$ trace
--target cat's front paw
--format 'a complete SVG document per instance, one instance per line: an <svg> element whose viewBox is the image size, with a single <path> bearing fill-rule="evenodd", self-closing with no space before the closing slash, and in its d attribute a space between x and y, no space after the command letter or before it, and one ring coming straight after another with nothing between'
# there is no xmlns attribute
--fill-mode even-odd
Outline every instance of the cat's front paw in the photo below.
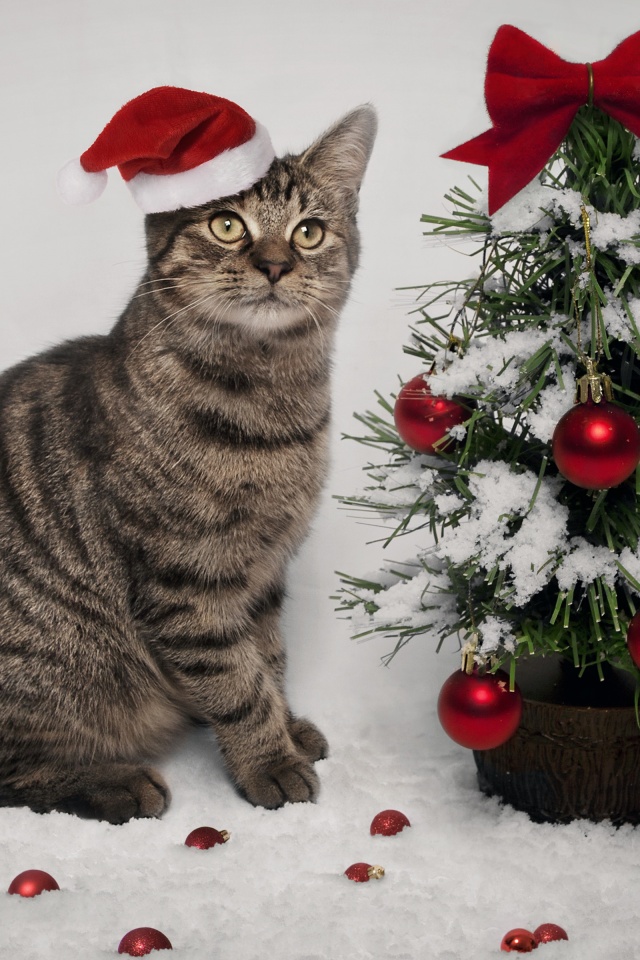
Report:
<svg viewBox="0 0 640 960"><path fill-rule="evenodd" d="M329 746L327 740L318 728L310 721L304 718L291 717L288 726L289 733L300 751L313 762L326 758L329 753Z"/></svg>
<svg viewBox="0 0 640 960"><path fill-rule="evenodd" d="M287 756L255 770L237 781L241 793L254 805L274 809L282 806L287 802L307 802L315 800L319 790L319 781L311 763L301 756Z"/></svg>

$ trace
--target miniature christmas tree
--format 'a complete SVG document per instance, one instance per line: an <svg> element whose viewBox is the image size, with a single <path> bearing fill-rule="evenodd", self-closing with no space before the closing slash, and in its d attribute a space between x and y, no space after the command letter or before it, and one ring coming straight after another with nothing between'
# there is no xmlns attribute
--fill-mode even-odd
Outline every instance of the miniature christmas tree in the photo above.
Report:
<svg viewBox="0 0 640 960"><path fill-rule="evenodd" d="M379 631L394 639L387 660L413 638L459 638L468 663L492 670L508 664L512 685L520 655L560 654L581 673L614 664L640 676L626 634L640 604L640 470L640 358L640 146L640 79L633 76L640 58L640 33L628 38L607 59L594 64L569 64L513 27L500 27L489 55L485 95L495 128L445 156L489 165L488 198L476 184L449 192L450 216L423 216L430 235L451 242L473 239L479 267L472 278L417 287L416 319L406 351L416 358L416 376L402 388L394 405L378 394L380 410L357 416L367 433L357 439L384 454L385 464L367 466L370 483L361 494L339 499L386 517L396 554L401 536L413 531L416 554L366 580L342 574L341 606L353 619L357 636Z"/></svg>

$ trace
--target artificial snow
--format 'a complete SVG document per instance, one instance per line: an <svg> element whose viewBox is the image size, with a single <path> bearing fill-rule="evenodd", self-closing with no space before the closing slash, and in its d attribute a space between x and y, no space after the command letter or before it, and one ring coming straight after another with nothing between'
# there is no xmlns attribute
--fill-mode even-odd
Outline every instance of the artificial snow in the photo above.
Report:
<svg viewBox="0 0 640 960"><path fill-rule="evenodd" d="M624 217L614 213L600 212L593 211L590 217L590 235L592 245L599 249L615 248L621 252L626 246L628 251L635 250L636 256L640 251L629 244L633 239L637 239L640 234L640 210L635 210L630 212Z"/></svg>
<svg viewBox="0 0 640 960"><path fill-rule="evenodd" d="M424 490L424 470L419 458L413 458L410 462L390 467L382 467L377 470L376 475L378 482L375 492L375 501L382 506L402 508L410 507L415 501L421 489ZM433 474L433 470L427 473ZM365 490L362 496L366 496Z"/></svg>
<svg viewBox="0 0 640 960"><path fill-rule="evenodd" d="M416 684L394 683L393 668L380 669L368 710L335 702L317 714L332 742L333 756L317 765L323 793L316 804L293 805L271 812L250 807L233 793L208 734L193 734L163 768L173 788L173 806L161 821L146 820L115 827L58 814L41 816L25 811L0 811L4 837L2 871L6 884L25 867L39 866L56 877L62 890L28 900L0 893L0 935L3 957L30 960L105 960L116 957L119 939L134 926L155 926L171 940L175 960L330 960L347 956L351 960L499 960L501 937L512 927L554 922L566 928L570 941L541 947L540 960L631 960L636 954L638 928L635 878L640 847L637 830L578 822L563 826L533 824L527 816L478 793L471 753L450 741L439 727L434 707L443 671ZM224 845L203 852L183 846L189 830L205 823L228 829L232 838ZM412 825L394 837L369 836L369 825L375 813L390 807L406 813ZM350 883L342 871L360 860L385 866L385 878L364 884ZM367 659L372 651L360 647L358 657Z"/></svg>
<svg viewBox="0 0 640 960"><path fill-rule="evenodd" d="M638 341L638 324L640 320L640 299L631 297L626 301L629 313L624 308L620 300L613 296L612 292L608 287L604 292L608 302L602 308L602 318L608 333L613 337L625 342Z"/></svg>
<svg viewBox="0 0 640 960"><path fill-rule="evenodd" d="M430 378L430 385L433 393L451 397L458 393L473 392L480 385L483 392L497 391L508 396L513 393L521 380L521 364L547 344L560 356L571 352L569 347L560 339L557 330L546 330L542 328L508 331L500 339L487 336L472 338L464 355L453 360L447 368L433 373ZM553 366L549 372L553 376Z"/></svg>
<svg viewBox="0 0 640 960"><path fill-rule="evenodd" d="M553 574L553 565L548 562L552 555L565 549L568 508L556 501L557 482L544 478L539 487L536 474L528 470L514 471L504 462L480 461L467 481L474 498L470 505L470 519L445 532L436 550L438 555L455 564L463 564L475 557L487 571L497 566L501 569L510 568L510 584L515 590L512 599L517 606L523 605L548 582ZM512 521L523 518L515 530L511 528Z"/></svg>
<svg viewBox="0 0 640 960"><path fill-rule="evenodd" d="M587 584L601 578L608 586L613 588L618 577L619 569L616 563L616 554L606 547L595 546L581 537L573 537L569 542L569 552L565 554L557 569L556 574L560 590L568 591L580 581Z"/></svg>
<svg viewBox="0 0 640 960"><path fill-rule="evenodd" d="M483 620L481 632L482 636L482 656L488 658L493 654L505 650L513 654L516 648L516 639L510 626L508 623L494 616L488 616Z"/></svg>
<svg viewBox="0 0 640 960"><path fill-rule="evenodd" d="M463 499L457 495L452 493L450 494L438 494L433 498L437 508L439 515L443 517L464 507L465 504Z"/></svg>
<svg viewBox="0 0 640 960"><path fill-rule="evenodd" d="M550 443L557 425L562 416L574 406L575 390L575 368L566 365L561 367L562 383L552 381L538 393L536 407L527 413L527 423L533 436L546 443Z"/></svg>
<svg viewBox="0 0 640 960"><path fill-rule="evenodd" d="M612 251L627 263L636 264L640 261L640 210L634 210L624 217L617 214L597 211L585 202L579 193L569 188L560 189L542 182L537 177L491 216L491 232L496 236L529 233L547 234L554 225L556 216L566 215L574 226L582 226L583 209L588 217L590 243L593 248ZM574 257L584 259L587 245L575 242L569 246ZM487 207L486 194L482 194L478 202L479 209L486 212Z"/></svg>
<svg viewBox="0 0 640 960"><path fill-rule="evenodd" d="M633 551L627 547L622 550L619 557L619 566L624 569L621 570L622 576L629 589L634 592L640 593L640 590L634 586L634 583L624 576L625 569L632 578L640 585L640 545L639 550Z"/></svg>

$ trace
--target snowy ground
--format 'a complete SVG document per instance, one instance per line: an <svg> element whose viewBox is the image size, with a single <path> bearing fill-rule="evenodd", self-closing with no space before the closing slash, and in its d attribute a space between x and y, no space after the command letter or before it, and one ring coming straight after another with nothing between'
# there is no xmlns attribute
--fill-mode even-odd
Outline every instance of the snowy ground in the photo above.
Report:
<svg viewBox="0 0 640 960"><path fill-rule="evenodd" d="M638 831L579 823L567 826L533 825L525 816L478 795L469 756L437 735L432 707L403 709L396 699L393 722L373 715L354 724L348 704L318 713L335 745L334 756L321 764L323 791L319 803L270 812L251 809L231 792L205 735L192 738L165 767L174 789L173 807L161 822L140 821L121 827L77 821L59 813L40 818L26 811L3 812L0 822L3 838L2 874L8 880L27 866L50 871L62 889L30 900L5 895L0 901L2 956L27 960L96 960L115 956L120 936L136 926L152 926L166 933L175 955L190 960L388 958L395 960L488 960L501 956L500 939L510 928L555 921L566 928L571 941L540 946L540 960L605 960L637 957ZM376 812L390 806L405 812L413 825L394 837L370 837L369 824ZM207 851L192 850L182 844L191 829L205 823L230 830L230 842ZM385 878L356 885L343 876L344 868L360 860L385 866Z"/></svg>
<svg viewBox="0 0 640 960"><path fill-rule="evenodd" d="M338 342L335 379L334 470L315 528L292 573L286 619L290 651L290 692L295 708L316 720L331 741L332 757L318 765L323 787L318 803L269 812L253 809L234 795L207 735L194 733L164 764L174 801L163 821L141 821L118 827L20 810L0 810L0 957L21 960L97 960L115 956L120 937L134 926L157 926L173 941L173 955L190 960L343 960L487 960L499 957L501 937L512 927L554 922L566 928L570 941L540 947L542 960L629 960L639 955L640 927L637 892L640 833L580 822L565 827L541 826L477 793L472 755L447 739L435 719L436 692L458 663L452 651L437 656L427 644L403 651L388 670L378 665L386 643L355 644L333 610L336 568L362 575L378 567L379 550L366 544L378 534L337 507L330 494L355 492L368 453L354 443L339 442L340 433L357 431L350 414L373 404L373 389L389 392L414 369L400 349L407 337L408 294L394 292L401 286L466 274L475 266L458 253L424 246L418 215L443 209L441 197L451 184L464 182L465 167L438 159L440 153L487 128L482 92L486 51L499 24L511 21L572 60L598 60L640 25L628 0L593 6L577 0L539 0L534 7L522 0L325 0L314 5L288 0L254 3L244 0L102 0L26 0L4 6L0 36L0 89L5 145L2 156L2 365L67 336L107 329L132 290L142 259L140 216L122 186L113 182L102 199L87 210L62 209L51 187L56 168L86 148L118 105L153 85L169 82L234 98L268 126L277 149L300 149L342 112L371 99L379 109L382 129L362 196L363 262ZM29 900L1 893L26 868L43 868L56 878L62 890ZM369 823L379 809L404 810L413 825L395 838L369 837ZM183 847L187 832L205 823L232 833L228 844L203 853ZM385 879L353 885L342 872L359 859L385 866Z"/></svg>

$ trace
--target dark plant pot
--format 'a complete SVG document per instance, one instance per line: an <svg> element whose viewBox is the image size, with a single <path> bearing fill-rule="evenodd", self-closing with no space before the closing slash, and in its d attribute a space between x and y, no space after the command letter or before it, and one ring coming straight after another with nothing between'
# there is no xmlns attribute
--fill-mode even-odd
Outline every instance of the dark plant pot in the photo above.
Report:
<svg viewBox="0 0 640 960"><path fill-rule="evenodd" d="M607 668L605 681L589 676L577 680L577 671L565 661L533 658L527 662L518 661L517 680L524 697L521 725L515 735L502 746L485 751L474 751L480 790L489 795L495 795L538 822L566 823L579 817L596 821L611 820L615 825L640 823L640 734L634 706L634 680L626 674Z"/></svg>

